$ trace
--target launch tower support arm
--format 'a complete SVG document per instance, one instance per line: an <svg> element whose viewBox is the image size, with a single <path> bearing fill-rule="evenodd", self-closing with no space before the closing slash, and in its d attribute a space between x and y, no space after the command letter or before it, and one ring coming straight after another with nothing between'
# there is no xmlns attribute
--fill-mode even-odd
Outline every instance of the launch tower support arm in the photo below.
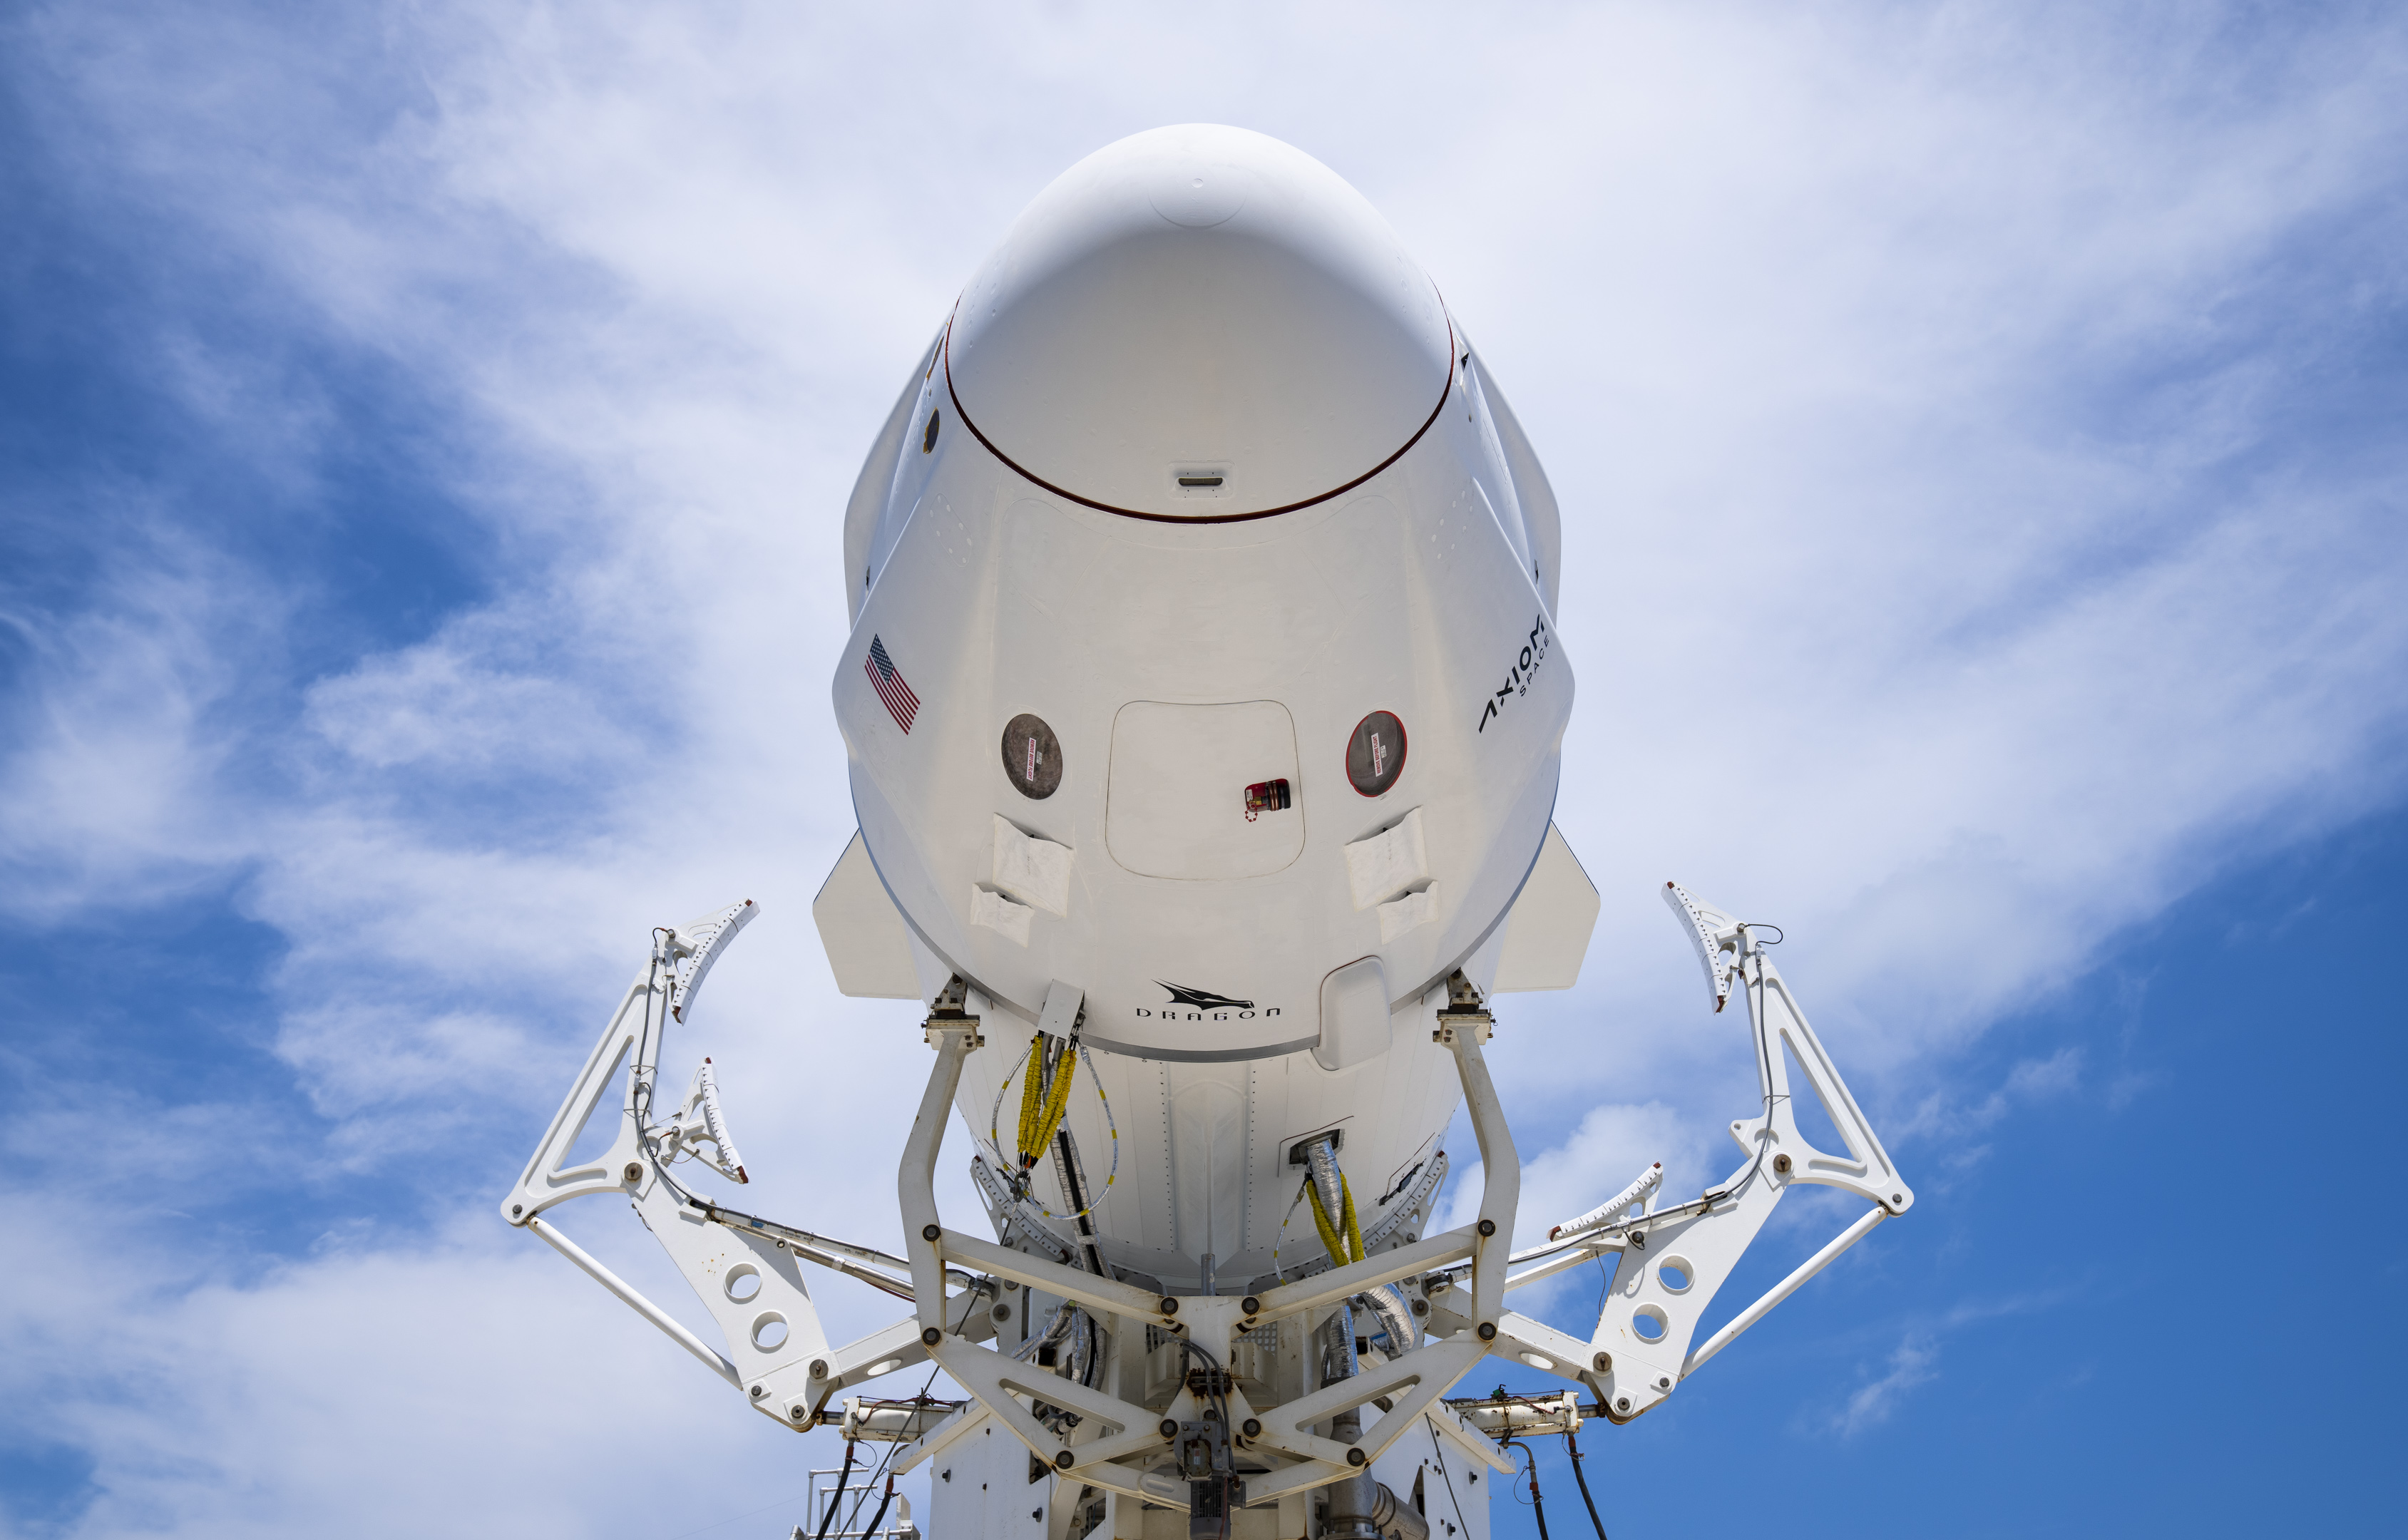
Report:
<svg viewBox="0 0 2408 1540"><path fill-rule="evenodd" d="M733 1154L707 1071L681 1107L660 1105L661 1069L667 1029L685 1021L710 965L758 910L749 900L654 933L653 945L523 1173L499 1207L506 1221L534 1233L695 1357L745 1393L755 1409L793 1428L808 1428L838 1390L927 1359L920 1333L907 1322L839 1348L829 1345L798 1265L805 1259L907 1293L971 1338L992 1334L987 1312L972 1307L993 1283L976 1279L949 1298L943 1272L908 1290L865 1262L880 1253L838 1243L796 1244L803 1233L719 1206L686 1191L671 1169L688 1176L707 1167L735 1181L746 1179ZM723 1352L569 1238L548 1211L573 1199L607 1193L626 1198L695 1293L724 1338ZM577 1143L621 1079L626 1076L613 1138L601 1154L573 1160Z"/></svg>
<svg viewBox="0 0 2408 1540"><path fill-rule="evenodd" d="M1526 1286L1612 1251L1621 1255L1612 1286L1587 1342L1512 1311L1490 1317L1476 1302L1469 1312L1440 1295L1434 1302L1434 1330L1478 1319L1498 1320L1492 1351L1594 1390L1609 1419L1626 1422L1661 1403L1682 1381L1879 1224L1909 1208L1914 1199L1768 953L1761 931L1668 883L1664 896L1698 948L1717 1013L1736 991L1744 998L1761 1091L1759 1115L1728 1125L1744 1157L1738 1170L1693 1201L1613 1220L1556 1245L1536 1247L1514 1259L1539 1263L1506 1278L1505 1290ZM1789 1188L1800 1182L1833 1187L1869 1201L1870 1210L1703 1343L1692 1348L1709 1305ZM1845 1149L1829 1152L1813 1146L1800 1131L1795 1109L1799 1079L1824 1109Z"/></svg>

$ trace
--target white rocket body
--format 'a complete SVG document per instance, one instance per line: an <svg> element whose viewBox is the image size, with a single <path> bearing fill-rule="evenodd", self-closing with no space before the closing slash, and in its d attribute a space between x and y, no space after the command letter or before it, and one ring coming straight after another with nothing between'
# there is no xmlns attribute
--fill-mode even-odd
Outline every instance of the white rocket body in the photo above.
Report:
<svg viewBox="0 0 2408 1540"><path fill-rule="evenodd" d="M1333 1127L1368 1228L1384 1193L1432 1152L1460 1092L1430 1022L1453 973L1496 988L1512 911L1549 839L1573 678L1554 624L1559 538L1555 500L1520 429L1432 284L1362 196L1310 156L1257 134L1194 125L1135 135L1082 161L1039 194L978 271L895 406L851 499L844 539L853 634L833 685L865 852L908 931L913 980L924 999L956 974L990 1002L988 1044L967 1066L958 1105L978 1138L1056 982L1080 991L1102 1101L1082 1085L1068 1113L1092 1187L1111 1183L1096 1214L1107 1262L1192 1288L1209 1253L1232 1285L1317 1251L1309 1215L1280 1233L1301 1176L1293 1147ZM1596 902L1581 877L1575 943L1550 932L1575 973ZM1000 1122L1008 1157L1017 1100Z"/></svg>
<svg viewBox="0 0 2408 1540"><path fill-rule="evenodd" d="M1657 1205L1658 1167L1530 1251L1513 1253L1521 1165L1469 997L1575 982L1599 901L1551 820L1574 682L1555 629L1557 511L1526 441L1438 292L1364 199L1310 157L1258 135L1196 125L1140 134L1088 157L1041 192L979 270L897 399L851 500L843 536L852 635L833 685L859 828L811 906L839 990L924 1002L929 1084L895 1166L904 1256L726 1205L694 1183L708 1169L744 1183L707 1060L684 1105L664 1119L663 1046L718 955L756 912L748 900L663 928L501 1208L782 1425L897 1443L889 1476L928 1465L934 1533L1132 1538L1486 1540L1486 1492L1517 1467L1491 1440L1634 1420L1913 1196L1750 926L1672 883L1665 896L1704 961L1715 1005L1743 999L1762 1101L1728 1126L1741 1163L1691 1200ZM1870 1207L1767 1293L1701 1337L1705 1312L1789 1185L1836 1187ZM558 1205L602 1194L631 1202L718 1328L724 1351L630 1286L557 1228ZM800 1269L810 1262L911 1302L911 1315L841 1346L827 1338ZM1617 1257L1585 1338L1505 1308L1508 1290ZM939 1212L950 1098L968 1124L996 1241ZM1436 1221L1447 1126L1463 1098L1484 1162L1470 1209ZM1556 1399L1443 1399L1492 1356L1570 1384ZM865 1400L862 1387L933 1361L962 1401ZM1796 1122L1801 1097L1820 1103L1841 1148L1816 1148ZM621 1110L607 1149L580 1148L606 1101Z"/></svg>

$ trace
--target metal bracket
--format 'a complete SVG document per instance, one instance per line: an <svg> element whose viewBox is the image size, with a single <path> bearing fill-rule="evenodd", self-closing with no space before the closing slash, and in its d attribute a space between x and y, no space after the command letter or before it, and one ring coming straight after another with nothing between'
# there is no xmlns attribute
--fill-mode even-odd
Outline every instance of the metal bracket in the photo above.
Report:
<svg viewBox="0 0 2408 1540"><path fill-rule="evenodd" d="M1762 1098L1760 1116L1733 1121L1729 1132L1747 1158L1736 1172L1698 1199L1605 1225L1563 1247L1538 1247L1515 1260L1544 1260L1506 1280L1507 1290L1527 1286L1612 1250L1624 1257L1588 1343L1521 1316L1466 1311L1442 1294L1433 1299L1432 1330L1462 1330L1485 1318L1497 1325L1490 1351L1594 1390L1608 1419L1626 1422L1661 1403L1679 1383L1880 1223L1912 1205L1914 1198L1752 927L1669 883L1666 899L1698 946L1718 1011L1735 989L1745 995ZM1838 1187L1875 1205L1705 1343L1690 1348L1703 1314L1790 1186L1799 1182ZM1806 1141L1797 1123L1791 1058L1847 1148L1843 1153L1821 1150Z"/></svg>
<svg viewBox="0 0 2408 1540"><path fill-rule="evenodd" d="M1257 1414L1263 1432L1247 1442L1258 1454L1294 1462L1248 1480L1242 1501L1250 1505L1348 1477L1403 1435L1486 1354L1501 1308L1513 1216L1519 1197L1519 1161L1481 1049L1490 1020L1459 974L1449 1037L1483 1159L1484 1184L1479 1214L1471 1224L1249 1296L1165 1296L950 1230L937 1214L933 1177L964 1062L979 1039L976 998L965 986L953 1011L931 1014L925 1031L938 1057L898 1167L898 1194L916 1292L923 1301L949 1260L1060 1296L1133 1328L1141 1322L1210 1345L1219 1357L1240 1332L1347 1299L1368 1289L1468 1259L1474 1321L1454 1340L1418 1346L1374 1370ZM1140 1485L1143 1473L1116 1462L1162 1448L1159 1422L1180 1415L1152 1410L951 1337L924 1304L919 1319L929 1352L975 1400L983 1416L1002 1424L1060 1475L1160 1504L1167 1494ZM1344 1446L1311 1433L1310 1424L1392 1393L1395 1406L1359 1445ZM1021 1396L1077 1411L1082 1438L1065 1439L1035 1419ZM897 1460L907 1469L967 1429L968 1409Z"/></svg>
<svg viewBox="0 0 2408 1540"><path fill-rule="evenodd" d="M724 1159L703 1162L734 1177L734 1161L723 1126L711 1128L703 1077L679 1112L652 1122L666 1026L689 1018L702 981L725 947L758 912L749 899L655 934L652 955L634 978L521 1176L500 1205L505 1219L538 1235L711 1369L743 1390L757 1411L790 1426L810 1427L819 1405L839 1386L885 1373L927 1357L911 1321L832 1352L799 1270L800 1260L814 1261L862 1276L871 1271L796 1241L808 1233L734 1214L685 1192L669 1173L670 1164L700 1134ZM571 1241L544 1213L565 1202L603 1191L627 1197L722 1331L727 1351L716 1349ZM572 1165L572 1150L624 1067L629 1072L617 1131L605 1154ZM977 1285L948 1300L940 1271L933 1287L914 1296L948 1316L967 1298L984 1297ZM991 1335L992 1324L983 1311L968 1311L964 1336Z"/></svg>

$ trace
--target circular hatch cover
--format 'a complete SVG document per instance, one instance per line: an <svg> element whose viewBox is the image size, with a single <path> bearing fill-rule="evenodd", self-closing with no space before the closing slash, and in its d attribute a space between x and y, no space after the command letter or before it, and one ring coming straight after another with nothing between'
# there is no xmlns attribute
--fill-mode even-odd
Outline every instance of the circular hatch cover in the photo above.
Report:
<svg viewBox="0 0 2408 1540"><path fill-rule="evenodd" d="M1049 798L1059 787L1064 770L1059 740L1049 725L1037 716L1025 713L1013 717L1004 729L1001 741L1001 760L1007 776L1019 792L1036 801Z"/></svg>
<svg viewBox="0 0 2408 1540"><path fill-rule="evenodd" d="M1387 711L1375 711L1362 720L1354 731L1347 749L1346 764L1350 783L1362 796L1376 797L1391 789L1400 775L1406 757L1406 735L1399 718Z"/></svg>

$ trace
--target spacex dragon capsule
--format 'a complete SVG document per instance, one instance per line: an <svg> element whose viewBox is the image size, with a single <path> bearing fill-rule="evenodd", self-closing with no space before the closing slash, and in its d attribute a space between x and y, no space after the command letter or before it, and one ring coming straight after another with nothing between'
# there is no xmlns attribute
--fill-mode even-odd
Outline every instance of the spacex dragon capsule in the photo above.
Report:
<svg viewBox="0 0 2408 1540"><path fill-rule="evenodd" d="M1576 981L1599 899L1553 821L1575 676L1558 628L1558 505L1521 425L1440 292L1368 201L1317 160L1261 134L1197 124L1140 134L1091 154L1038 194L964 287L890 409L844 513L842 580L853 629L832 683L858 825L813 907L842 991L912 1000L935 1063L899 1163L900 1252L840 1241L721 1202L698 1176L744 1181L707 1062L675 1109L659 1090L662 1041L752 905L666 928L504 1207L782 1422L885 1446L887 1473L929 1467L935 1534L1422 1538L1443 1510L1448 1533L1485 1540L1484 1470L1510 1471L1498 1442L1641 1417L1802 1280L1913 1199L1749 926L1670 883L1663 894L1702 961L1714 1008L1744 999L1763 1101L1730 1126L1740 1155L1729 1177L1675 1204L1651 1170L1595 1174L1610 1202L1513 1252L1520 1164L1484 1062L1498 995ZM541 1215L567 1198L606 1191L630 1197L714 1318L723 1349L610 1275ZM1783 1192L1799 1181L1849 1190L1869 1211L1789 1279L1702 1341L1701 1314ZM1507 1290L1602 1257L1615 1268L1600 1319L1575 1335L1505 1308ZM910 1318L840 1348L821 1332L803 1262L909 1300ZM932 1179L956 1116L986 1216L975 1233L939 1214ZM1490 1355L1558 1377L1560 1395L1450 1400L1447 1394ZM1461 1106L1478 1141L1477 1191L1446 1204L1446 1130ZM874 1399L861 1384L933 1360L953 1384L945 1398ZM624 1081L617 1142L597 1161L571 1162L578 1129ZM1847 1148L1818 1150L1797 1129L1792 1058Z"/></svg>

